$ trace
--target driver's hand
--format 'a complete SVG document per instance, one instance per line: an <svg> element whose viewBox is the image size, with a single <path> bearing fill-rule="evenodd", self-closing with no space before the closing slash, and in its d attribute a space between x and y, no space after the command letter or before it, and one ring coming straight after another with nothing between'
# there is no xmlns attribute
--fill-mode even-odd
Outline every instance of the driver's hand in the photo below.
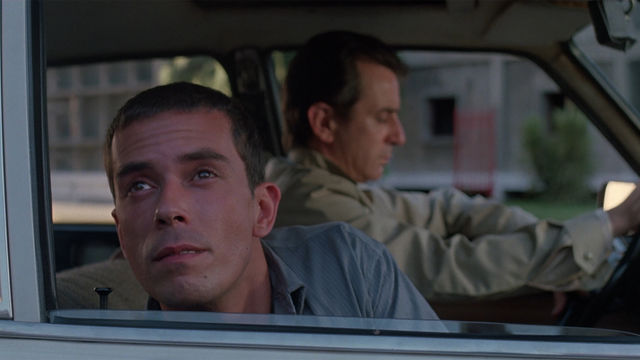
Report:
<svg viewBox="0 0 640 360"><path fill-rule="evenodd" d="M562 292L553 292L553 307L551 311L551 316L556 319L560 318L567 309L569 302L570 297L575 298L576 297L581 298L585 298L589 296L589 292L580 290L581 291L574 291L570 293Z"/></svg>
<svg viewBox="0 0 640 360"><path fill-rule="evenodd" d="M636 187L626 199L619 205L607 211L611 223L613 236L616 237L625 235L631 231L637 230L640 226L640 183L636 183Z"/></svg>
<svg viewBox="0 0 640 360"><path fill-rule="evenodd" d="M566 306L567 306L568 298L567 294L564 292L553 292L553 307L551 312L551 316L554 318L559 318L565 310Z"/></svg>

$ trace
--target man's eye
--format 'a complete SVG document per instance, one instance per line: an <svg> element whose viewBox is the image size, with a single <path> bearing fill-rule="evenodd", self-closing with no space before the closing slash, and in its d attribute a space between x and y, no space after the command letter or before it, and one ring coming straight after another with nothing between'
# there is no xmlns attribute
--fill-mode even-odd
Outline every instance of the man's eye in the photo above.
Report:
<svg viewBox="0 0 640 360"><path fill-rule="evenodd" d="M392 116L390 114L386 113L381 115L380 115L376 117L377 122L381 124L383 124L388 123Z"/></svg>
<svg viewBox="0 0 640 360"><path fill-rule="evenodd" d="M196 173L195 179L205 179L214 178L216 175L213 171L209 170L201 170Z"/></svg>
<svg viewBox="0 0 640 360"><path fill-rule="evenodd" d="M129 191L130 193L142 191L150 189L151 187L150 185L144 182L138 181L139 182L135 182L130 188Z"/></svg>

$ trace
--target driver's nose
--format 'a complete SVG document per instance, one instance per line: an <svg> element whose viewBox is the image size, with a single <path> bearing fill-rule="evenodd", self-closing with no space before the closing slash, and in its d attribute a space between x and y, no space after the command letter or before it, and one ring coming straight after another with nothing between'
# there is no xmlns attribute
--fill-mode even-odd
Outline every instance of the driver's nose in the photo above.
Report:
<svg viewBox="0 0 640 360"><path fill-rule="evenodd" d="M405 144L406 138L404 130L401 122L399 116L395 115L393 120L392 127L389 137L389 141L392 145L397 146L401 146Z"/></svg>

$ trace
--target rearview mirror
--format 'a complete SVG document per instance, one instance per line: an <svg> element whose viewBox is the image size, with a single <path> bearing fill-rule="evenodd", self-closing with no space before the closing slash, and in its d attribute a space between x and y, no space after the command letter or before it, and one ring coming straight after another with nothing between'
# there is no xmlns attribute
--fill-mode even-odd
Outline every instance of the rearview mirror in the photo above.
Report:
<svg viewBox="0 0 640 360"><path fill-rule="evenodd" d="M636 0L597 0L588 2L590 13L593 23L597 39L600 44L625 51L633 45L636 41L634 37L637 31L635 30L632 19L632 14L638 11L636 8Z"/></svg>

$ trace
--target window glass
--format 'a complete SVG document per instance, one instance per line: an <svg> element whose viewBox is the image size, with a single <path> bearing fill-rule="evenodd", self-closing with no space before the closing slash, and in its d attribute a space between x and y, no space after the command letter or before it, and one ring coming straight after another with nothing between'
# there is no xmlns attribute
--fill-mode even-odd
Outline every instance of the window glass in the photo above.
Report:
<svg viewBox="0 0 640 360"><path fill-rule="evenodd" d="M595 193L607 179L634 179L634 173L598 131L544 72L529 60L509 55L486 53L473 54L452 52L404 51L399 53L409 67L409 73L401 82L402 102L401 119L405 128L406 144L397 149L381 183L405 189L428 190L444 186L455 186L470 193L479 193L501 199L508 203L522 206L539 217L563 220L595 207ZM550 140L561 134L555 127L564 113L586 127L585 136L586 146L577 159L555 159L558 163L573 161L581 163L581 174L567 180L576 189L573 194L564 192L560 198L550 193L555 185L549 184L545 169L536 167L534 160L540 150L533 147L528 140L537 131L551 142L568 144L570 139Z"/></svg>
<svg viewBox="0 0 640 360"><path fill-rule="evenodd" d="M573 39L575 44L596 64L602 74L604 74L609 82L624 99L638 111L640 108L640 46L637 42L625 51L616 50L602 45L598 43L593 26L588 26L575 35ZM629 14L631 21L626 29L628 29L632 37L640 42L640 10L636 9Z"/></svg>
<svg viewBox="0 0 640 360"><path fill-rule="evenodd" d="M472 53L412 50L398 52L409 68L409 72L401 81L402 108L400 115L406 135L406 145L396 148L392 160L379 184L403 189L427 191L440 187L455 186L470 193L478 193L500 199L509 204L518 205L543 218L563 220L596 207L595 193L605 181L612 179L634 181L634 173L622 158L550 78L534 63L524 58L496 53ZM586 128L586 148L579 153L579 159L555 159L559 164L569 161L579 163L580 171L563 180L573 188L558 197L549 191L554 185L546 183L550 177L534 165L534 156L540 156L539 151L527 145L527 133L540 132L550 143L571 144L564 140L551 140L561 132L556 130L556 121L565 114ZM288 63L295 54L291 51L273 53L272 58L278 81L283 84ZM615 62L605 70L616 74L619 70Z"/></svg>
<svg viewBox="0 0 640 360"><path fill-rule="evenodd" d="M51 67L47 69L48 87L47 100L52 193L53 197L53 217L55 223L110 223L112 202L102 164L102 143L108 124L125 101L140 91L152 86L177 81L190 81L209 86L230 94L230 86L226 72L219 62L208 56L166 58L58 67Z"/></svg>

